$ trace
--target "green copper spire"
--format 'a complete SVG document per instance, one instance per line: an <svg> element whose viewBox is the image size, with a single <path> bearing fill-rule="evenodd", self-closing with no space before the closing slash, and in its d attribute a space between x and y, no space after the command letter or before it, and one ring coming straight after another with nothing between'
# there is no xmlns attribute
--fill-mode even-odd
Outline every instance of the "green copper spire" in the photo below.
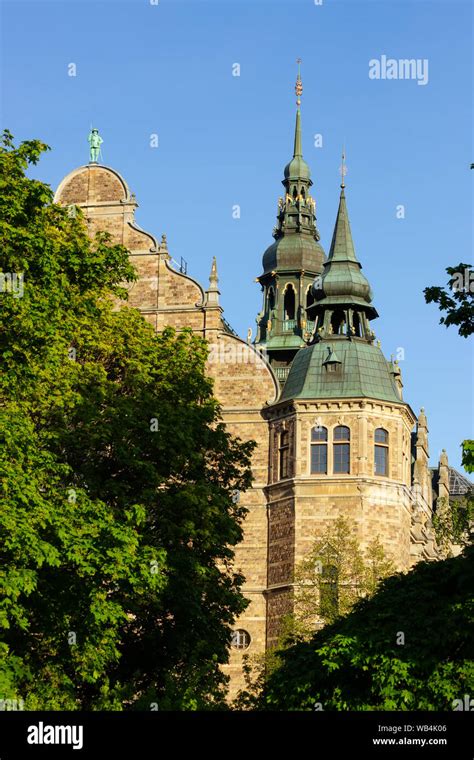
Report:
<svg viewBox="0 0 474 760"><path fill-rule="evenodd" d="M345 185L341 183L341 189L339 205L337 216L330 249L328 257L328 263L330 260L351 261L358 263L355 251L350 225L346 203L345 192Z"/></svg>
<svg viewBox="0 0 474 760"><path fill-rule="evenodd" d="M309 183L308 188L312 183L310 178L311 174L308 164L303 160L302 145L301 122L301 97L303 90L300 68L301 59L297 59L298 65L298 73L295 88L297 98L296 103L297 107L296 116L294 143L293 159L289 162L285 168L284 173L285 180L296 181L301 180Z"/></svg>
<svg viewBox="0 0 474 760"><path fill-rule="evenodd" d="M298 157L302 158L302 149L301 126L301 113L299 107L296 114L295 138L294 139L294 148L293 159Z"/></svg>
<svg viewBox="0 0 474 760"><path fill-rule="evenodd" d="M279 198L276 225L273 231L274 242L267 248L263 256L263 272L258 279L263 291L263 308L257 316L257 327L256 345L264 344L272 362L278 367L279 376L281 380L295 354L311 337L313 325L307 313L308 306L315 300L311 290L315 276L322 271L325 254L319 242L320 237L316 224L316 204L310 193L312 184L310 168L303 158L302 144L301 107L302 84L299 59L295 89L296 95L296 121L294 139L293 157L285 168L282 183L285 189L284 196Z"/></svg>
<svg viewBox="0 0 474 760"><path fill-rule="evenodd" d="M345 190L345 154L343 150L343 157L341 169L342 178L339 205L331 244L328 258L324 265L324 271L321 279L315 283L314 289L317 303L325 307L345 304L360 307L369 307L370 318L374 318L377 314L372 305L372 293L369 283L361 271L361 265L356 256L346 203Z"/></svg>
<svg viewBox="0 0 474 760"><path fill-rule="evenodd" d="M308 319L314 323L313 337L310 345L300 349L294 357L280 400L299 398L316 399L371 398L400 403L402 399L400 371L384 358L378 342L374 343L375 336L370 326L370 321L379 315L373 306L370 285L361 271L361 266L356 257L345 199L345 154L343 150L341 190L338 211L329 256L324 265L323 275L315 279L313 290L315 301L307 309Z"/></svg>
<svg viewBox="0 0 474 760"><path fill-rule="evenodd" d="M297 59L298 65L298 73L295 88L297 98L296 105L297 103L296 123L295 130L294 149L293 158L300 157L302 158L302 150L301 127L301 114L300 109L301 101L301 97L303 89L300 69L301 59Z"/></svg>

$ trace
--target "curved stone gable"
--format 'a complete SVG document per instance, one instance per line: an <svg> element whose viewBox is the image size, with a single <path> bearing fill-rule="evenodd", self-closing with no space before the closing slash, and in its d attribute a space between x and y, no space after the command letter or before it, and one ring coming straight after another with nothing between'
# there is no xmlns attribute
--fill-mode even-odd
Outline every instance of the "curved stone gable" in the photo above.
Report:
<svg viewBox="0 0 474 760"><path fill-rule="evenodd" d="M124 179L112 168L99 165L90 164L76 168L64 178L58 187L54 197L54 202L64 205L72 204L79 205L88 205L92 203L105 203L125 201L130 200L130 191Z"/></svg>
<svg viewBox="0 0 474 760"><path fill-rule="evenodd" d="M279 390L278 383L269 365L262 356L255 348L239 338L227 333L219 333L216 339L208 337L210 349L208 364L208 373L214 380L215 395L219 400L224 410L249 409L259 409L276 401Z"/></svg>

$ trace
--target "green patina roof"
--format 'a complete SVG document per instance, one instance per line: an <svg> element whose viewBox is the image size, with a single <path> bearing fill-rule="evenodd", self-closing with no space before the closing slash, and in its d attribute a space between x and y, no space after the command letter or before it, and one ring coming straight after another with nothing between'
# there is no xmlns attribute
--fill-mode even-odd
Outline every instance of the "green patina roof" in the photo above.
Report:
<svg viewBox="0 0 474 760"><path fill-rule="evenodd" d="M282 271L286 270L291 271L298 271L303 269L312 273L317 273L321 272L325 256L323 248L314 238L309 235L301 233L296 233L292 234L285 234L268 247L263 256L263 272L267 273L275 270Z"/></svg>
<svg viewBox="0 0 474 760"><path fill-rule="evenodd" d="M329 254L324 267L321 289L316 291L317 302L322 304L355 303L361 305L371 305L372 297L372 292L368 281L361 271L361 266L357 259L351 232L345 197L344 189L342 186L338 211Z"/></svg>
<svg viewBox="0 0 474 760"><path fill-rule="evenodd" d="M336 261L351 261L360 266L356 256L355 251L346 204L344 188L341 187L340 199L339 206L328 259L328 263L333 260Z"/></svg>
<svg viewBox="0 0 474 760"><path fill-rule="evenodd" d="M301 336L294 334L275 334L265 343L266 349L270 349L274 350L279 349L295 348L299 348L303 343Z"/></svg>
<svg viewBox="0 0 474 760"><path fill-rule="evenodd" d="M281 400L298 398L307 399L341 398L356 397L373 398L393 402L401 402L395 382L390 372L389 364L378 347L364 341L341 339L328 339L300 349L293 360L290 371L281 396ZM337 352L337 356L341 363L341 370L336 373L328 372L323 364L328 356L328 346Z"/></svg>
<svg viewBox="0 0 474 760"><path fill-rule="evenodd" d="M263 256L263 273L267 274L276 271L299 271L304 270L316 275L322 271L325 255L324 251L319 242L319 234L316 227L314 204L309 194L309 189L311 185L310 170L302 155L301 117L300 108L297 107L293 157L285 168L283 184L286 190L285 199L281 199L283 206L279 204L279 212L277 216L277 225L273 234L276 239L266 250ZM291 186L295 181L298 195L294 195L294 190Z"/></svg>
<svg viewBox="0 0 474 760"><path fill-rule="evenodd" d="M300 110L298 107L296 117L294 148L294 152L292 160L287 165L284 170L284 175L285 179L304 179L309 181L311 175L309 166L303 158L302 150L301 127L301 117Z"/></svg>

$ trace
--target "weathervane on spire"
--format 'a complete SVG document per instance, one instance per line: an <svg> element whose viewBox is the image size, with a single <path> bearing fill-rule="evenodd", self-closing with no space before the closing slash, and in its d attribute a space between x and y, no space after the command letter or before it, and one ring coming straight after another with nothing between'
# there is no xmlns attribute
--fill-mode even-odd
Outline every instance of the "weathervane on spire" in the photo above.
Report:
<svg viewBox="0 0 474 760"><path fill-rule="evenodd" d="M300 66L302 61L301 58L297 58L298 68L298 73L295 88L295 92L297 96L296 104L299 107L301 103L301 97L303 89L301 78Z"/></svg>
<svg viewBox="0 0 474 760"><path fill-rule="evenodd" d="M345 154L345 146L343 146L342 155L342 162L340 168L341 179L341 183L340 187L343 189L345 186L345 176L347 173L347 168L345 162L346 157Z"/></svg>

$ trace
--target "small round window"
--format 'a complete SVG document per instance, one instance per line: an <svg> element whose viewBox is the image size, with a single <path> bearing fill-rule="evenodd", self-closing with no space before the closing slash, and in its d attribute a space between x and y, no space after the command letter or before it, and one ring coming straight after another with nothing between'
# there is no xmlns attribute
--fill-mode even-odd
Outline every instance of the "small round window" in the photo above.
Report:
<svg viewBox="0 0 474 760"><path fill-rule="evenodd" d="M233 648L241 650L246 649L249 647L251 640L250 634L246 631L242 629L236 629L232 634L231 644Z"/></svg>

